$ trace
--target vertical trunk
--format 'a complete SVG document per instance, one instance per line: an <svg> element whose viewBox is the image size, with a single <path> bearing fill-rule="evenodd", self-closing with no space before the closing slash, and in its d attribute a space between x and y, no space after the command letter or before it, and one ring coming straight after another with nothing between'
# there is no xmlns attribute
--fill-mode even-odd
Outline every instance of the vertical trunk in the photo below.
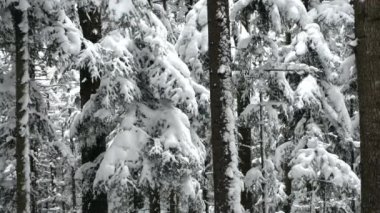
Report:
<svg viewBox="0 0 380 213"><path fill-rule="evenodd" d="M76 191L75 174L76 167L75 164L76 164L75 162L71 169L71 192L72 208L74 212L76 209L77 204L76 201ZM73 141L74 140L70 138L70 147L73 154L74 157L75 155L75 145Z"/></svg>
<svg viewBox="0 0 380 213"><path fill-rule="evenodd" d="M173 189L170 193L169 208L169 212L172 213L176 213L176 198L175 200L176 196L174 191Z"/></svg>
<svg viewBox="0 0 380 213"><path fill-rule="evenodd" d="M48 195L49 196L55 196L56 188L55 182L54 181L56 173L55 175L55 169L50 163L50 189L52 194ZM53 200L52 199L51 204L53 208L56 206L55 203L57 201Z"/></svg>
<svg viewBox="0 0 380 213"><path fill-rule="evenodd" d="M140 192L135 189L134 188L133 195L133 212L135 213L139 212L140 209L144 207L144 198L140 193Z"/></svg>
<svg viewBox="0 0 380 213"><path fill-rule="evenodd" d="M291 212L291 208L292 204L290 198L289 198L291 194L291 180L288 176L291 168L290 168L289 164L289 160L287 160L287 161L283 163L284 176L285 192L288 197L287 201L284 206L284 211L285 213L289 213Z"/></svg>
<svg viewBox="0 0 380 213"><path fill-rule="evenodd" d="M28 24L27 11L19 8L17 3L12 5L10 9L11 11L14 26L15 42L15 60L16 82L16 128L15 132L16 138L16 170L17 186L16 190L17 206L17 213L30 213L30 169L29 146L29 129L28 125L29 117L28 111L29 95L29 59L28 36Z"/></svg>
<svg viewBox="0 0 380 213"><path fill-rule="evenodd" d="M160 197L159 190L156 186L155 188L151 188L149 192L149 201L150 213L160 213Z"/></svg>
<svg viewBox="0 0 380 213"><path fill-rule="evenodd" d="M101 38L101 15L100 8L95 7L90 9L81 7L77 9L84 38L94 43L98 42ZM87 175L83 185L87 186L91 189L84 189L82 196L82 213L100 213L108 211L107 200L107 195L104 193L94 193L91 187L96 174ZM93 79L89 67L83 67L80 71L80 87L81 105L82 109L85 104L96 91L100 84L100 79ZM102 153L106 150L105 135L100 135L95 137L95 143L91 143L94 145L83 145L81 148L82 160L82 164L93 161ZM85 135L81 138L89 137Z"/></svg>
<svg viewBox="0 0 380 213"><path fill-rule="evenodd" d="M203 172L204 183L203 186L203 192L202 190L203 195L202 195L204 203L205 203L205 213L209 213L209 196L208 198L209 189L208 191L209 186L209 182L207 174L208 171L209 173L209 165L211 160L211 156L207 155L206 158L204 165L205 170Z"/></svg>
<svg viewBox="0 0 380 213"><path fill-rule="evenodd" d="M356 174L355 169L355 147L353 142L352 140L350 145L351 157L351 164L352 172L353 170ZM351 119L354 115L354 101L352 98L350 101L350 111L349 111ZM352 199L351 202L351 209L353 213L356 213L356 203L355 199Z"/></svg>
<svg viewBox="0 0 380 213"><path fill-rule="evenodd" d="M76 199L76 188L75 175L76 167L76 163L74 160L74 163L71 168L71 175L70 173L71 179L71 208L74 213L75 211L77 206ZM72 138L70 136L70 147L72 154L74 157L75 160L76 156L76 151L74 142ZM68 109L69 114L73 113L72 112L72 108ZM62 126L62 134L64 134L64 129ZM65 135L62 135L62 139L64 136Z"/></svg>
<svg viewBox="0 0 380 213"><path fill-rule="evenodd" d="M234 113L232 109L234 101L231 90L232 88L230 63L231 64L230 24L229 17L229 2L225 0L208 0L209 44L210 72L211 115L211 139L213 158L214 196L216 213L223 212L239 212L240 204L240 190L238 184L237 166L238 162L237 157Z"/></svg>
<svg viewBox="0 0 380 213"><path fill-rule="evenodd" d="M290 213L292 204L291 201L290 197L291 193L291 186L292 188L291 180L289 177L289 173L291 169L290 165L290 160L288 156L285 156L286 159L285 160L282 165L283 170L284 174L284 180L285 190L284 190L287 196L287 201L284 206L284 212L286 213ZM290 125L289 131L286 138L289 139L293 137L294 140L294 129L297 124L298 121L296 120L302 118L302 113L301 116L294 116L293 120ZM290 32L286 32L285 37L286 35L286 44L291 44L292 40L291 34Z"/></svg>
<svg viewBox="0 0 380 213"><path fill-rule="evenodd" d="M35 150L32 146L31 151L30 161L31 173L31 186L33 190L31 193L31 213L37 213L37 185L38 175L36 167L36 163L34 158L35 156Z"/></svg>
<svg viewBox="0 0 380 213"><path fill-rule="evenodd" d="M379 72L380 63L380 1L376 0L367 0L363 1L359 0L355 1L356 35L358 39L358 45L356 51L356 55L358 75L360 116L361 154L361 194L362 192L361 201L361 212L366 213L371 213L380 212L380 171L376 168L380 168L380 110L380 70Z"/></svg>
<svg viewBox="0 0 380 213"><path fill-rule="evenodd" d="M263 131L264 133L263 124L263 107L262 103L263 99L262 97L262 93L260 91L260 119L259 123L260 135L260 149L261 155L260 153L261 159L261 164L262 174L264 179L266 178L265 163L265 147L264 138ZM267 201L266 188L266 184L264 181L262 184L262 200L263 198L262 209L263 213L267 213Z"/></svg>
<svg viewBox="0 0 380 213"><path fill-rule="evenodd" d="M162 0L163 7L166 12L167 12L167 0Z"/></svg>
<svg viewBox="0 0 380 213"><path fill-rule="evenodd" d="M251 128L247 127L242 127L238 127L239 139L239 160L240 158L239 164L239 168L244 176L251 168L251 140L252 142L251 135ZM244 94L244 88L239 88L237 96L237 105L238 115L240 115L249 104L249 96ZM253 205L252 200L253 202L252 193L246 188L241 194L241 203L245 210L251 212Z"/></svg>

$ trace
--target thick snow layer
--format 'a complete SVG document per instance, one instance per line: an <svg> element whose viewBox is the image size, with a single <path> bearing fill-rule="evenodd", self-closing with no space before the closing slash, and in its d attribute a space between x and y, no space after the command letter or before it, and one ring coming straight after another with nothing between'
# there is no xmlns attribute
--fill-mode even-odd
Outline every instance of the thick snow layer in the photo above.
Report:
<svg viewBox="0 0 380 213"><path fill-rule="evenodd" d="M321 109L321 101L322 97L321 90L317 83L316 79L313 76L309 75L301 81L301 82L298 86L295 92L295 106L300 109L305 108L314 108Z"/></svg>
<svg viewBox="0 0 380 213"><path fill-rule="evenodd" d="M164 165L168 166L173 162L195 165L200 165L204 159L203 149L196 144L190 132L190 124L187 116L178 109L170 107L165 107L153 109L141 104L129 106L130 111L125 115L119 131L109 143L103 160L97 173L96 180L94 186L104 183L107 187L113 184L109 181L117 181L124 178L128 184L134 179L131 176L131 170L136 171L141 171L141 175L137 181L141 184L152 184L159 176L164 174L159 173L155 170L167 169ZM192 173L189 167L183 175ZM168 177L171 179L178 179L182 177ZM155 165L161 161L162 165ZM163 167L161 169L156 167ZM163 182L166 180L159 180Z"/></svg>
<svg viewBox="0 0 380 213"><path fill-rule="evenodd" d="M176 49L181 58L186 62L190 62L198 58L200 54L205 54L208 49L208 36L207 17L207 13L206 0L200 0L194 5L192 10L187 14L186 19L186 23L184 28L182 31L176 44Z"/></svg>
<svg viewBox="0 0 380 213"><path fill-rule="evenodd" d="M238 41L237 48L239 49L243 49L247 48L250 43L252 39L252 37L246 30L242 25L241 28L240 32L238 36Z"/></svg>
<svg viewBox="0 0 380 213"><path fill-rule="evenodd" d="M113 18L114 20L118 20L123 17L123 16L131 13L135 11L136 9L133 3L132 4L132 0L122 0L124 1L116 0L109 0L108 5L108 10L110 10Z"/></svg>
<svg viewBox="0 0 380 213"><path fill-rule="evenodd" d="M346 108L345 98L341 91L340 87L337 86L326 82L322 82L327 99L324 103L328 117L332 122L334 124L338 127L338 131L341 132L341 136L346 139L347 139L351 138L353 133L351 132L352 128L351 120L347 107Z"/></svg>
<svg viewBox="0 0 380 213"><path fill-rule="evenodd" d="M330 181L337 187L343 187L350 188L356 190L360 189L360 181L356 174L351 170L350 166L343 161L337 158L337 156L327 152L324 147L317 142L312 140L318 140L315 138L310 138L309 145L313 144L310 148L299 150L297 157L293 161L294 165L291 170L289 174L295 180L303 178L310 180L317 180L321 178L325 180Z"/></svg>
<svg viewBox="0 0 380 213"><path fill-rule="evenodd" d="M20 0L19 3L18 7L21 11L25 11L31 6L28 1L29 0ZM28 31L23 31L26 32Z"/></svg>
<svg viewBox="0 0 380 213"><path fill-rule="evenodd" d="M305 26L306 24L310 22L310 20L307 14L307 12L301 0L270 0L270 2L273 2L277 7L280 13L284 18L286 20L293 23L297 23L301 26Z"/></svg>
<svg viewBox="0 0 380 213"><path fill-rule="evenodd" d="M123 131L118 134L109 142L107 150L96 174L96 177L94 181L94 186L98 185L103 181L108 181L110 185L115 181L119 182L120 181L130 179L130 174L129 167L134 167L138 165L137 163L141 157L142 149L148 141L149 137L144 131L135 127L129 130ZM119 186L124 188L125 186Z"/></svg>
<svg viewBox="0 0 380 213"><path fill-rule="evenodd" d="M303 179L310 181L317 181L324 180L332 183L336 187L350 189L356 191L360 190L360 180L347 163L339 159L336 155L329 153L326 149L326 145L323 141L321 129L314 123L307 124L307 132L302 137L300 141L306 148L296 149L295 157L292 161L293 165L289 175L294 181L300 181Z"/></svg>
<svg viewBox="0 0 380 213"><path fill-rule="evenodd" d="M334 0L332 1L324 1L315 8L316 12L314 16L317 16L315 17L314 17L318 22L322 22L327 25L332 27L337 26L344 24L353 24L354 22L354 10L352 6L347 0Z"/></svg>
<svg viewBox="0 0 380 213"><path fill-rule="evenodd" d="M239 0L235 2L232 7L230 11L230 18L231 22L235 21L235 19L239 12L240 12L252 2L254 0Z"/></svg>
<svg viewBox="0 0 380 213"><path fill-rule="evenodd" d="M58 19L55 26L54 27L54 33L53 35L57 41L60 45L60 48L62 48L63 52L75 55L79 53L81 49L81 43L82 45L81 36L82 38L81 33L76 26L64 12L65 11L59 11L58 14Z"/></svg>

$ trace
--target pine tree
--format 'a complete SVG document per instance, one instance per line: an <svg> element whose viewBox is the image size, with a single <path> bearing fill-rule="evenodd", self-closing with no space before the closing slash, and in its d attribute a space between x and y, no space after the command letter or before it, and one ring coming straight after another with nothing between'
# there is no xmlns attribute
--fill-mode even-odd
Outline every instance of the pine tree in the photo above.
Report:
<svg viewBox="0 0 380 213"><path fill-rule="evenodd" d="M380 167L379 155L380 151L380 116L378 112L380 108L380 74L379 70L380 64L380 2L375 0L355 1L355 14L356 22L355 26L358 43L356 51L356 55L358 75L360 116L361 150L361 161L362 197L361 212L375 213L380 211L380 192L379 188L380 174L376 168Z"/></svg>

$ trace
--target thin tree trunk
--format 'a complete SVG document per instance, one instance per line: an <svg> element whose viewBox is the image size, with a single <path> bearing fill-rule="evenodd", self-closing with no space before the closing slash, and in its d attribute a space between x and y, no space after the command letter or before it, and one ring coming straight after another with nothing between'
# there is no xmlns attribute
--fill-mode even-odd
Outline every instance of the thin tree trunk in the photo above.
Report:
<svg viewBox="0 0 380 213"><path fill-rule="evenodd" d="M284 208L284 212L286 213L290 213L291 211L292 202L290 198L292 188L291 180L289 177L289 173L291 169L290 165L290 160L288 156L283 156L285 157L285 161L283 162L282 166L284 173L284 179L283 181L285 186L285 190L284 190L287 196L287 200L285 203ZM287 137L288 139L293 138L294 140L294 129L298 122L298 119L301 119L303 114L301 112L301 115L296 113L296 115L292 118L295 119L291 122L289 130ZM291 44L292 40L291 34L290 32L286 32L285 37L286 35L286 44Z"/></svg>
<svg viewBox="0 0 380 213"><path fill-rule="evenodd" d="M261 155L260 153L261 159L261 166L263 178L266 179L265 162L266 159L265 154L265 144L264 140L263 117L263 105L262 107L263 101L262 94L260 91L260 119L259 123L260 139L260 149ZM262 184L262 200L263 198L262 209L263 213L267 213L267 202L266 185L265 180Z"/></svg>
<svg viewBox="0 0 380 213"><path fill-rule="evenodd" d="M209 195L208 197L209 189L208 191L209 186L209 182L207 174L207 171L208 173L210 169L209 168L208 170L211 159L211 156L207 155L206 158L204 165L205 170L203 172L204 183L203 186L203 192L202 190L203 195L202 195L204 203L205 203L205 213L209 213Z"/></svg>
<svg viewBox="0 0 380 213"><path fill-rule="evenodd" d="M239 140L239 153L239 168L244 176L251 168L251 145L252 147L251 128L244 126L238 126ZM239 86L237 94L237 107L238 115L240 115L249 104L249 95L245 95L243 91L247 88L240 88L243 86ZM252 212L253 202L252 193L246 188L243 189L245 190L241 192L241 203L245 210ZM244 85L242 82L240 85Z"/></svg>
<svg viewBox="0 0 380 213"><path fill-rule="evenodd" d="M358 38L358 45L356 50L356 54L358 77L360 119L361 151L361 212L364 213L375 213L380 212L380 172L378 168L380 168L380 90L380 4L380 0L355 0L356 37Z"/></svg>
<svg viewBox="0 0 380 213"><path fill-rule="evenodd" d="M142 194L141 196L141 193L135 189L134 188L133 195L133 212L135 213L139 212L140 209L144 207L144 198Z"/></svg>
<svg viewBox="0 0 380 213"><path fill-rule="evenodd" d="M167 12L167 0L162 0L163 7L166 12Z"/></svg>
<svg viewBox="0 0 380 213"><path fill-rule="evenodd" d="M14 3L10 8L14 26L15 42L15 60L16 82L16 128L15 132L16 138L16 172L17 186L16 190L17 206L17 213L30 213L30 173L29 140L29 129L28 125L29 117L28 107L29 99L29 58L28 35L28 21L26 9L22 11L18 6L18 3Z"/></svg>
<svg viewBox="0 0 380 213"><path fill-rule="evenodd" d="M170 194L169 203L169 213L175 213L177 212L177 208L176 195L174 191L175 190L171 190Z"/></svg>
<svg viewBox="0 0 380 213"><path fill-rule="evenodd" d="M149 201L150 213L160 213L160 199L159 188L158 190L156 186L155 188L151 189L150 188L149 195Z"/></svg>
<svg viewBox="0 0 380 213"><path fill-rule="evenodd" d="M95 8L91 9L82 7L77 9L84 38L96 44L101 38L101 15L100 8ZM95 177L95 173L84 178L86 178L83 185L89 186L89 189L84 189L82 196L82 213L104 213L108 211L107 195L105 193L101 192L95 194L91 187ZM100 79L93 79L89 67L83 67L80 71L80 85L81 107L83 107L90 98L93 93L94 95L100 84ZM82 159L82 164L93 161L102 153L106 150L105 135L98 135L95 142L88 146L87 143L82 145L81 149ZM89 137L85 135L81 138Z"/></svg>
<svg viewBox="0 0 380 213"><path fill-rule="evenodd" d="M32 145L31 150L30 160L31 174L31 188L32 186L31 195L31 213L36 213L38 212L37 209L38 208L37 203L37 185L38 175L36 167L36 163L34 158L35 156L35 149Z"/></svg>
<svg viewBox="0 0 380 213"><path fill-rule="evenodd" d="M72 210L75 211L77 206L76 197L76 187L75 176L76 164L74 160L74 164L71 169L71 194L72 206ZM75 146L74 142L72 138L70 138L70 147L75 160L76 153ZM69 111L69 114L71 114L71 108Z"/></svg>
<svg viewBox="0 0 380 213"><path fill-rule="evenodd" d="M236 144L236 133L234 113L232 109L234 99L232 95L231 68L230 69L231 59L230 28L229 13L229 2L225 0L208 0L208 19L209 23L208 27L210 68L210 83L211 105L211 139L213 158L214 199L215 203L215 213L223 212L239 212L240 202L240 189L237 182L238 174L238 164Z"/></svg>
<svg viewBox="0 0 380 213"><path fill-rule="evenodd" d="M355 147L353 142L352 140L350 145L351 157L351 168L356 174L355 169ZM351 119L354 115L354 101L352 98L350 101L350 111L349 111ZM356 201L357 200L353 199L351 201L351 209L353 213L356 213Z"/></svg>

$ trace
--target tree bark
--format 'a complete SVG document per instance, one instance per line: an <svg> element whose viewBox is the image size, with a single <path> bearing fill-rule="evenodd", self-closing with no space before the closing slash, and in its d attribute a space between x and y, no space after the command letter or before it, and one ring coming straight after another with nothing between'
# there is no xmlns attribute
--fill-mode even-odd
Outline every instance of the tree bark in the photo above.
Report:
<svg viewBox="0 0 380 213"><path fill-rule="evenodd" d="M238 127L239 139L239 157L240 161L239 162L239 168L244 176L251 168L251 145L252 147L251 140L252 142L251 133L251 127L242 127ZM239 88L237 95L237 105L238 115L240 115L249 104L249 96L244 94L244 88ZM252 194L246 187L241 194L241 203L245 210L252 212L253 205L253 201ZM240 84L243 85L245 84Z"/></svg>
<svg viewBox="0 0 380 213"><path fill-rule="evenodd" d="M86 8L82 7L77 9L84 38L93 43L97 43L101 38L101 15L100 8L95 7L91 8ZM82 195L82 213L106 213L108 210L107 196L104 192L94 193L92 189L84 189ZM91 74L89 67L84 67L80 69L80 85L81 107L83 107L90 98L92 94L95 94L100 84L100 79L94 79ZM93 161L102 153L106 150L106 135L97 135L95 141L92 146L84 145L81 148L82 160L82 164ZM95 174L90 174L84 181L84 185L91 187L95 177ZM89 136L83 135L82 139ZM83 43L81 47L85 48Z"/></svg>
<svg viewBox="0 0 380 213"><path fill-rule="evenodd" d="M16 128L15 132L16 138L16 176L17 182L16 193L17 213L29 213L31 209L30 206L30 174L29 141L29 125L28 127L29 117L28 107L29 99L29 62L28 31L28 23L27 10L22 10L18 7L18 3L13 3L10 8L14 26L15 44L15 60L16 82Z"/></svg>
<svg viewBox="0 0 380 213"><path fill-rule="evenodd" d="M355 25L356 35L358 39L358 45L356 51L356 55L358 75L358 81L360 124L361 146L361 202L362 213L376 213L380 212L380 172L378 168L380 168L380 77L380 1L376 0L359 0L355 2L355 17L356 21Z"/></svg>
<svg viewBox="0 0 380 213"><path fill-rule="evenodd" d="M285 190L284 190L287 196L287 199L283 207L284 213L291 213L292 201L290 198L292 191L292 181L289 176L289 173L291 169L290 162L291 159L287 156L284 156L285 160L282 164L282 168L284 173L283 180L285 186ZM296 111L294 117L293 116L293 121L289 123L289 128L287 133L285 133L285 138L286 138L285 142L292 138L294 139L294 129L296 126L300 118L301 120L303 113L304 112L300 112ZM286 32L285 37L286 37L286 41L285 41L287 45L290 45L292 41L292 37L290 32Z"/></svg>
<svg viewBox="0 0 380 213"><path fill-rule="evenodd" d="M160 213L160 199L159 188L158 190L156 186L155 188L151 188L149 192L149 201L150 213Z"/></svg>
<svg viewBox="0 0 380 213"><path fill-rule="evenodd" d="M175 190L171 190L170 194L169 207L169 213L177 213L177 204L176 195L174 191Z"/></svg>
<svg viewBox="0 0 380 213"><path fill-rule="evenodd" d="M209 23L208 27L209 45L210 71L211 116L211 139L213 159L214 198L215 204L215 213L224 212L239 212L240 202L240 190L235 184L238 182L236 173L238 164L236 145L236 133L234 113L232 109L234 101L231 90L232 88L230 63L231 64L230 24L229 15L229 3L225 0L208 0L208 19Z"/></svg>
<svg viewBox="0 0 380 213"><path fill-rule="evenodd" d="M166 12L167 12L167 8L168 10L167 5L167 0L162 0L163 7Z"/></svg>

